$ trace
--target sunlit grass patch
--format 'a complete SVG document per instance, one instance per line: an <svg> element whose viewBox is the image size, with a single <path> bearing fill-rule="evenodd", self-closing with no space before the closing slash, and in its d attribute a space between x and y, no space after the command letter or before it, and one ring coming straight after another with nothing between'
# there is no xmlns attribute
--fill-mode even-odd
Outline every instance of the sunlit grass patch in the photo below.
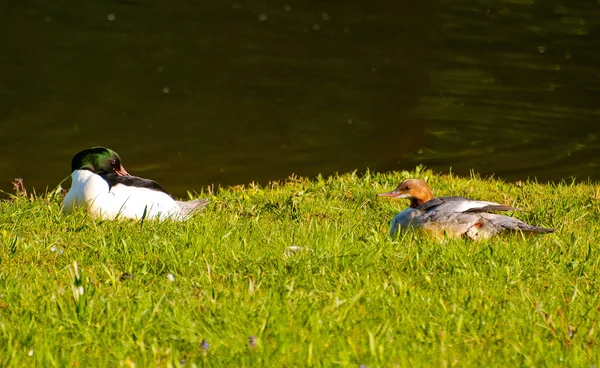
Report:
<svg viewBox="0 0 600 368"><path fill-rule="evenodd" d="M388 174L352 174L312 179L296 178L264 186L246 185L198 195L211 197L211 204L198 216L184 223L92 220L82 212L62 216L58 191L40 196L22 196L0 203L0 366L96 366L176 366L180 365L273 366L348 365L353 366L552 365L589 366L598 363L599 271L599 187L590 183L539 184L534 182L507 183L500 180L441 176L421 170ZM409 231L392 240L388 235L388 221L408 203L375 198L376 193L389 190L408 177L427 179L437 195L460 195L514 205L527 211L513 215L532 224L559 229L555 234L527 237L516 234L476 243L466 240L434 240Z"/></svg>

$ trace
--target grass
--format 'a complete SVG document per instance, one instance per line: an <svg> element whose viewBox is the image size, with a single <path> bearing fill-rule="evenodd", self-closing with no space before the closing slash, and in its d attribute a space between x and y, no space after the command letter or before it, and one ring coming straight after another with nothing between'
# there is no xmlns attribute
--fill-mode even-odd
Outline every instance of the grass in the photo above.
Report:
<svg viewBox="0 0 600 368"><path fill-rule="evenodd" d="M600 266L600 188L593 183L544 185L533 182L507 183L500 180L435 175L425 170L408 173L345 175L311 180L296 178L262 187L252 185L225 189L209 194L213 201L202 214L183 224L126 221L98 222L81 213L66 216L60 213L61 197L56 192L34 197L17 197L0 203L0 366L141 366L384 366L590 366L599 364ZM388 220L408 203L374 198L376 193L389 190L408 177L427 178L437 195L458 195L516 205L529 211L514 215L535 225L558 228L554 234L525 238L518 234L477 243L466 240L436 240L405 231L397 240L388 237Z"/></svg>

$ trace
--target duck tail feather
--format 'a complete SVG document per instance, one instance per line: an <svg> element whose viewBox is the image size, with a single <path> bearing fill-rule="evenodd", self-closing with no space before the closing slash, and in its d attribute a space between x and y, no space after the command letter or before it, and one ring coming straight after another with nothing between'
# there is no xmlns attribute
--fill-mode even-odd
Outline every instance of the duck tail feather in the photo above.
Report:
<svg viewBox="0 0 600 368"><path fill-rule="evenodd" d="M485 215L488 220L493 223L496 227L506 229L506 230L527 232L528 233L534 233L543 234L552 233L556 231L555 229L547 228L540 227L531 225L518 219L502 215L492 214L488 214L490 215Z"/></svg>
<svg viewBox="0 0 600 368"><path fill-rule="evenodd" d="M511 219L514 221L504 221L501 225L504 229L511 230L520 231L530 233L536 233L543 234L552 233L556 231L556 229L546 228L534 226L521 221L516 219Z"/></svg>
<svg viewBox="0 0 600 368"><path fill-rule="evenodd" d="M200 199L193 200L187 201L175 201L179 207L183 216L186 217L190 216L208 205L210 201L204 197Z"/></svg>
<svg viewBox="0 0 600 368"><path fill-rule="evenodd" d="M552 233L556 231L556 229L549 228L545 228L534 226L528 224L524 224L519 226L520 230L525 232L538 233L543 234Z"/></svg>

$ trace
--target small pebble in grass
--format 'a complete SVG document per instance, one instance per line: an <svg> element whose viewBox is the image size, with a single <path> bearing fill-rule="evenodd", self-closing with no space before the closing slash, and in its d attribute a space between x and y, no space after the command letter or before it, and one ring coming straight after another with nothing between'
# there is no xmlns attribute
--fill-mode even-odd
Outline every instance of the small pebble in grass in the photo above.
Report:
<svg viewBox="0 0 600 368"><path fill-rule="evenodd" d="M175 280L175 278L173 274L169 273L170 274L167 274L168 281L169 280L172 282L176 281Z"/></svg>
<svg viewBox="0 0 600 368"><path fill-rule="evenodd" d="M303 249L299 246L289 246L286 251L286 254L290 254L295 253Z"/></svg>
<svg viewBox="0 0 600 368"><path fill-rule="evenodd" d="M131 279L135 279L135 276L131 274L127 273L122 273L120 277L120 281L125 281Z"/></svg>
<svg viewBox="0 0 600 368"><path fill-rule="evenodd" d="M255 348L257 344L257 340L255 336L249 336L249 342L248 344L250 348Z"/></svg>
<svg viewBox="0 0 600 368"><path fill-rule="evenodd" d="M301 251L310 251L311 249L299 246L290 246L285 250L284 255L287 257L289 257L300 252Z"/></svg>
<svg viewBox="0 0 600 368"><path fill-rule="evenodd" d="M179 362L181 366L184 366L186 364L186 360L182 358Z"/></svg>
<svg viewBox="0 0 600 368"><path fill-rule="evenodd" d="M208 350L210 346L207 342L207 341L203 339L200 345L201 350Z"/></svg>
<svg viewBox="0 0 600 368"><path fill-rule="evenodd" d="M31 356L29 357L33 356L34 352L34 349L32 349L28 352L28 356Z"/></svg>
<svg viewBox="0 0 600 368"><path fill-rule="evenodd" d="M62 255L64 253L64 249L62 248L58 248L54 246L53 246L50 248L51 252L55 252L58 255Z"/></svg>

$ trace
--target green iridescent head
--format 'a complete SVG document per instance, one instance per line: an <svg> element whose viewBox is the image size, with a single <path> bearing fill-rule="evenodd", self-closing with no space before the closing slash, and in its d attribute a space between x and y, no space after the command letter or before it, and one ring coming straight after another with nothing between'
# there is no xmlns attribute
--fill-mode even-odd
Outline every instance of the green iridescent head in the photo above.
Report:
<svg viewBox="0 0 600 368"><path fill-rule="evenodd" d="M92 147L94 148L87 149L80 152L75 155L72 160L71 167L72 171L79 170L88 170L97 174L105 174L113 172L121 176L129 176L121 164L121 160L117 153L105 147Z"/></svg>

